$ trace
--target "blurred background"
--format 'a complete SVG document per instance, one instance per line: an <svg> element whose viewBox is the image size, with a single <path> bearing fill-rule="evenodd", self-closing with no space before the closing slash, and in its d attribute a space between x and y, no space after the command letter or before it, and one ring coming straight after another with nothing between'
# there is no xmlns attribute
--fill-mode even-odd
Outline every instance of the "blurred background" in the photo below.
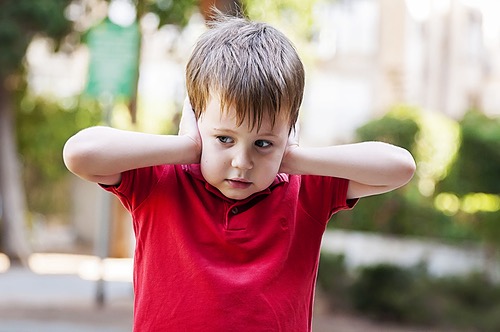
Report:
<svg viewBox="0 0 500 332"><path fill-rule="evenodd" d="M307 145L339 144L378 139L410 149L417 162L417 174L407 186L388 194L362 199L354 210L341 212L333 218L324 237L316 303L315 331L500 331L500 21L500 2L493 0L260 0L44 0L5 0L0 2L0 331L43 331L122 331L131 330L133 235L128 214L112 196L67 172L62 161L62 148L66 140L80 129L98 124L159 134L176 134L185 93L184 69L196 39L206 28L211 5L227 12L243 11L250 19L267 22L284 32L295 44L306 68L306 88L301 113L301 143Z"/></svg>

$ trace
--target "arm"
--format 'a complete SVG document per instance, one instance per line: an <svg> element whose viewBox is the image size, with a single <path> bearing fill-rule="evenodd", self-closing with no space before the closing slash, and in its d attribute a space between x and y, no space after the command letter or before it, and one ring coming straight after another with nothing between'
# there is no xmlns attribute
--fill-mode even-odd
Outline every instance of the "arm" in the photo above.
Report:
<svg viewBox="0 0 500 332"><path fill-rule="evenodd" d="M396 146L380 142L364 142L353 144L314 148L303 148L296 145L290 147L283 160L282 169L293 174L309 174L344 178L350 180L347 196L349 199L356 198L388 192L404 185L412 178L416 168L414 160L410 153L406 150Z"/></svg>
<svg viewBox="0 0 500 332"><path fill-rule="evenodd" d="M196 128L181 129L179 136L173 135L157 135L120 130L107 127L92 127L83 130L72 137L66 142L63 152L64 161L68 169L75 174L87 180L107 185L119 184L121 177L121 173L127 170L162 164L179 164L198 163L201 152L201 142ZM194 114L188 102L184 105L181 127L186 117L194 118Z"/></svg>

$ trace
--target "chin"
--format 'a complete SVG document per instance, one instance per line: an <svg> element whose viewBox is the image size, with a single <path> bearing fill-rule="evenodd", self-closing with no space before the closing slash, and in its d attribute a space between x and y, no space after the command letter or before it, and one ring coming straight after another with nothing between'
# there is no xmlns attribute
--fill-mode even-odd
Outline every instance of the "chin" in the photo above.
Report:
<svg viewBox="0 0 500 332"><path fill-rule="evenodd" d="M255 193L254 191L244 191L246 192L240 191L241 192L234 191L224 190L226 191L221 191L224 196L231 199L236 200L242 200L247 198Z"/></svg>
<svg viewBox="0 0 500 332"><path fill-rule="evenodd" d="M251 194L247 194L243 195L224 193L223 191L223 195L230 199L237 200L242 200L247 198L252 195Z"/></svg>

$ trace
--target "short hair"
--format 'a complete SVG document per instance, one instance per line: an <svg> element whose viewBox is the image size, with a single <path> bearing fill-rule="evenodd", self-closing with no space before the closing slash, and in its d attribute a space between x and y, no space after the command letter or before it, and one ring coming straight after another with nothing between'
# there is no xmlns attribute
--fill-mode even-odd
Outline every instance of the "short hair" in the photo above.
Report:
<svg viewBox="0 0 500 332"><path fill-rule="evenodd" d="M199 118L206 108L211 93L218 93L221 100L221 111L227 111L232 105L235 109L237 122L240 126L245 119L249 121L250 127L260 129L264 117L269 116L273 127L277 118L283 116L289 120L290 130L294 128L302 101L305 81L303 65L292 43L284 34L267 24L255 22L240 17L228 16L217 11L213 21L208 23L209 28L198 40L186 68L186 83L188 95L197 118Z"/></svg>

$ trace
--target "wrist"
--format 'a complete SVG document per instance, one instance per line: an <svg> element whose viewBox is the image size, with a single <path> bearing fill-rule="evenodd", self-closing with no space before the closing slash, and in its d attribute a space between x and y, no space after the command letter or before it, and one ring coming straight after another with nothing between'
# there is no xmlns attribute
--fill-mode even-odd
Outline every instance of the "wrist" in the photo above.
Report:
<svg viewBox="0 0 500 332"><path fill-rule="evenodd" d="M195 164L200 163L202 147L201 149L201 142L198 141L192 137L188 135L182 135L183 143L184 148L185 146L185 153L183 153L185 161L184 160L183 164Z"/></svg>
<svg viewBox="0 0 500 332"><path fill-rule="evenodd" d="M301 149L298 145L294 145L288 147L283 157L280 168L280 172L284 173L293 174L298 174L300 173L297 167L298 163L300 159L300 153Z"/></svg>

